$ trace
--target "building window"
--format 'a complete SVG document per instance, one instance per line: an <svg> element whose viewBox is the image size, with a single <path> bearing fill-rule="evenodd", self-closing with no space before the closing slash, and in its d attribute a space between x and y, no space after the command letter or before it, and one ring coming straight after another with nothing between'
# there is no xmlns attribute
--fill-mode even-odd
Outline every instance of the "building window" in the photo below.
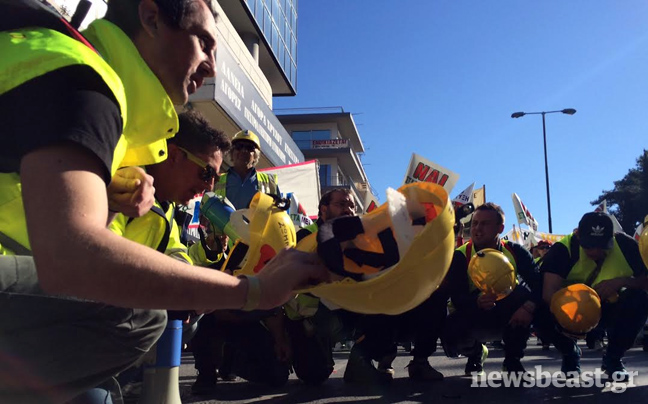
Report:
<svg viewBox="0 0 648 404"><path fill-rule="evenodd" d="M331 170L331 166L327 164L320 164L319 169L319 171L320 187L332 186Z"/></svg>
<svg viewBox="0 0 648 404"><path fill-rule="evenodd" d="M331 130L311 130L309 131L293 131L291 135L293 139L299 148L304 149L311 149L311 140L326 140L331 139Z"/></svg>

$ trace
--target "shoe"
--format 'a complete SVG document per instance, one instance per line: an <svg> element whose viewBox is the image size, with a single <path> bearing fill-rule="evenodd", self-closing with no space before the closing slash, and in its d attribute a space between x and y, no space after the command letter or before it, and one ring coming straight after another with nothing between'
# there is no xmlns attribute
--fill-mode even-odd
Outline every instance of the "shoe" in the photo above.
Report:
<svg viewBox="0 0 648 404"><path fill-rule="evenodd" d="M621 358L604 355L602 361L601 370L605 371L605 372L612 381L617 382L626 382L630 379L630 375L623 365Z"/></svg>
<svg viewBox="0 0 648 404"><path fill-rule="evenodd" d="M550 344L542 344L542 349L543 351L547 351L550 350Z"/></svg>
<svg viewBox="0 0 648 404"><path fill-rule="evenodd" d="M474 375L480 376L484 374L483 366L488 355L488 350L486 346L482 344L481 347L481 353L477 354L478 355L468 357L467 363L465 367L465 374L469 376Z"/></svg>
<svg viewBox="0 0 648 404"><path fill-rule="evenodd" d="M385 355L379 362L378 360L377 369L378 371L391 374L392 378L395 376L395 370L392 366L392 364L396 356L396 354Z"/></svg>
<svg viewBox="0 0 648 404"><path fill-rule="evenodd" d="M526 371L521 362L519 358L505 358L502 365L502 370L503 372L512 373L525 373Z"/></svg>
<svg viewBox="0 0 648 404"><path fill-rule="evenodd" d="M359 349L355 348L351 350L343 378L345 382L349 383L366 384L389 384L393 379L393 374L387 369L380 371L374 366L371 360L362 356Z"/></svg>
<svg viewBox="0 0 648 404"><path fill-rule="evenodd" d="M212 394L216 392L217 377L215 372L203 373L199 373L194 383L191 388L192 394L200 396L201 395L208 395Z"/></svg>
<svg viewBox="0 0 648 404"><path fill-rule="evenodd" d="M419 360L415 359L410 361L406 368L408 369L409 379L416 381L440 381L444 379L444 375L440 372L435 369L431 366L426 358L423 360Z"/></svg>
<svg viewBox="0 0 648 404"><path fill-rule="evenodd" d="M591 339L593 340L588 340L587 339L586 344L588 348L596 351L600 351L604 349L606 346L603 340L601 339Z"/></svg>
<svg viewBox="0 0 648 404"><path fill-rule="evenodd" d="M580 348L576 347L577 353L573 353L569 355L564 355L562 359L561 372L568 378L574 378L579 377L581 373L580 362L581 352Z"/></svg>
<svg viewBox="0 0 648 404"><path fill-rule="evenodd" d="M218 378L222 379L221 380L230 382L235 381L238 379L237 375L231 372L227 372L225 371L219 370L217 374Z"/></svg>

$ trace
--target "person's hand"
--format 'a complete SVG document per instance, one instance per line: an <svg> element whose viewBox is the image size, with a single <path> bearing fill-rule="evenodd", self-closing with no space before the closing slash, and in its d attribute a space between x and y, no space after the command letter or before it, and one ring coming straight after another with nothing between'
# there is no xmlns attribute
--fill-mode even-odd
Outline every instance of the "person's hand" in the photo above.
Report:
<svg viewBox="0 0 648 404"><path fill-rule="evenodd" d="M594 289L597 293L602 301L605 301L610 299L617 295L619 291L625 284L624 279L620 278L616 278L602 281L595 286Z"/></svg>
<svg viewBox="0 0 648 404"><path fill-rule="evenodd" d="M529 327L533 319L533 315L523 306L521 306L515 311L510 320L509 324L514 327L525 327L523 328Z"/></svg>
<svg viewBox="0 0 648 404"><path fill-rule="evenodd" d="M109 207L110 211L123 213L127 217L139 217L147 213L153 205L155 200L155 189L153 185L153 177L149 175L140 167L125 167L120 169L116 172L107 188Z"/></svg>
<svg viewBox="0 0 648 404"><path fill-rule="evenodd" d="M481 293L478 298L477 300L477 304L480 310L490 310L494 308L496 304L496 295L491 293Z"/></svg>
<svg viewBox="0 0 648 404"><path fill-rule="evenodd" d="M289 300L293 296L295 291L330 280L329 272L316 253L309 253L298 251L294 249L284 249L268 262L257 275L261 290L259 309L269 309L277 307Z"/></svg>

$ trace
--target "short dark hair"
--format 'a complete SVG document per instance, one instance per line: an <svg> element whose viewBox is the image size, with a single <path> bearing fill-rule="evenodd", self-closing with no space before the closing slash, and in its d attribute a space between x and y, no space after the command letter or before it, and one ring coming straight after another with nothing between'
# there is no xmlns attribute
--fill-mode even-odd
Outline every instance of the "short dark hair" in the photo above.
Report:
<svg viewBox="0 0 648 404"><path fill-rule="evenodd" d="M475 211L491 211L496 213L498 217L498 223L496 224L504 224L505 222L505 217L504 213L502 209L499 205L496 204L491 202L487 202L487 203L481 205L476 208Z"/></svg>
<svg viewBox="0 0 648 404"><path fill-rule="evenodd" d="M224 154L231 148L231 141L224 132L213 127L202 114L194 110L189 110L178 115L179 123L179 131L174 137L167 140L168 143L184 148L192 153L199 153L214 149L219 150Z"/></svg>
<svg viewBox="0 0 648 404"><path fill-rule="evenodd" d="M139 18L139 9L140 0L109 0L105 18L116 25L131 38L138 34L142 27ZM211 3L211 0L153 0L159 8L162 17L167 25L176 29L182 29L185 16L190 12L195 2L202 1L207 5L216 18L217 14Z"/></svg>
<svg viewBox="0 0 648 404"><path fill-rule="evenodd" d="M346 196L351 195L351 191L349 189L345 188L335 188L325 193L321 198L319 202L318 209L318 217L321 217L321 209L323 206L327 206L330 204L334 194L340 192L338 193L342 193Z"/></svg>

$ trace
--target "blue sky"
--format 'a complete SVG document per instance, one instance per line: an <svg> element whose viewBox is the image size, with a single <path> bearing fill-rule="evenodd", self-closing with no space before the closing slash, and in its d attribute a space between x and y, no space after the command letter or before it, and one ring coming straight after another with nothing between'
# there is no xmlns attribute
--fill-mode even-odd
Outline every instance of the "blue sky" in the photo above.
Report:
<svg viewBox="0 0 648 404"><path fill-rule="evenodd" d="M275 108L340 106L353 114L367 151L362 158L370 182L383 202L386 188L400 186L413 151L461 175L451 198L475 181L477 188L485 183L487 200L500 204L507 215L507 231L515 221L511 193L516 192L539 222L541 231L548 231L541 115L510 119L511 113L518 111L534 112L575 108L578 112L572 116L560 114L546 115L553 232L564 235L574 229L583 213L593 209L589 202L624 176L648 144L646 113L648 106L648 2L636 0L615 1L589 0L401 0L300 0L298 7L298 96L275 99Z"/></svg>

